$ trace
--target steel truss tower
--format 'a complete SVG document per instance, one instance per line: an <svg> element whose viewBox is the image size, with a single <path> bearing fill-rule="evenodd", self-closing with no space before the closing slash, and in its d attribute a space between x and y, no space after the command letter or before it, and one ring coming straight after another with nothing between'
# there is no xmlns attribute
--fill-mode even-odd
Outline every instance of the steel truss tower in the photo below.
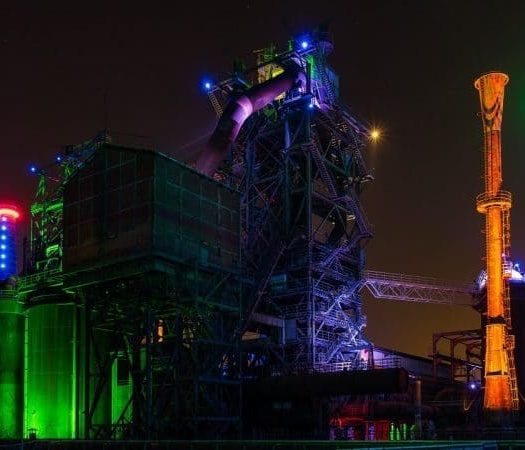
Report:
<svg viewBox="0 0 525 450"><path fill-rule="evenodd" d="M307 76L306 89L301 92L291 90L247 120L232 148L230 162L217 176L225 178L242 192L241 205L244 268L246 277L253 281L244 306L243 341L246 352L247 370L275 375L301 372L367 368L370 344L363 335L367 320L362 311L360 291L364 264L363 247L372 235L369 223L360 202L363 184L371 179L361 154L368 131L347 111L338 98L337 78L326 64L326 57L332 46L326 34L320 32L308 43L292 42L290 50L260 64L255 72L257 82L261 83L261 73L280 73L292 62L302 67ZM217 110L218 98L236 90L230 79L212 89L210 95Z"/></svg>
<svg viewBox="0 0 525 450"><path fill-rule="evenodd" d="M110 139L106 131L102 131L94 138L77 145L65 146L62 153L57 154L54 164L43 167L31 166L30 171L38 176L38 185L34 201L31 207L31 231L29 247L25 249L25 260L24 273L29 274L48 272L58 272L62 271L63 223L63 189L73 172L80 166L83 161L105 142Z"/></svg>

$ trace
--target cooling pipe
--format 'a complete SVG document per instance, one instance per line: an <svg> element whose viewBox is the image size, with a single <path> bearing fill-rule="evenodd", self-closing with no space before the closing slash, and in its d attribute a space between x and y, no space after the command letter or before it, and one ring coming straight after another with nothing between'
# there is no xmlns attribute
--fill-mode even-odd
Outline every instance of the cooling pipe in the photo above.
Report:
<svg viewBox="0 0 525 450"><path fill-rule="evenodd" d="M276 77L265 82L254 86L237 98L232 100L226 107L215 129L206 146L205 150L197 160L196 167L201 173L212 176L226 157L230 146L236 139L244 122L254 113L260 110L270 103L277 97L293 88L306 87L306 77L299 67L294 67L286 68L284 72Z"/></svg>
<svg viewBox="0 0 525 450"><path fill-rule="evenodd" d="M245 394L246 398L294 399L318 397L319 398L342 395L348 395L390 393L403 393L407 391L409 382L408 372L402 368L390 368L392 369L363 370L308 374L265 378L245 385Z"/></svg>

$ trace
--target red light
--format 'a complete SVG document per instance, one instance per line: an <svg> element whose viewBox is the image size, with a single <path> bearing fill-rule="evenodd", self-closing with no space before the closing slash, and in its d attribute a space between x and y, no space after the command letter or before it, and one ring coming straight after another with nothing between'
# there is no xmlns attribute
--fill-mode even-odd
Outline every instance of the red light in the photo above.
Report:
<svg viewBox="0 0 525 450"><path fill-rule="evenodd" d="M15 208L11 207L0 207L0 217L5 217L9 218L13 220L17 220L20 216L20 214Z"/></svg>

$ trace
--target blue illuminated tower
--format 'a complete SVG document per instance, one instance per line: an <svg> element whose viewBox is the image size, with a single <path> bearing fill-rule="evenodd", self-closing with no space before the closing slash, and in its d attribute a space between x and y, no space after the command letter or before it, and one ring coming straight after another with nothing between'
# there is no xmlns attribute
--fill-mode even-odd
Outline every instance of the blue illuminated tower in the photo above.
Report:
<svg viewBox="0 0 525 450"><path fill-rule="evenodd" d="M16 237L16 229L17 221L20 216L19 212L12 206L0 206L0 281L4 281L17 273Z"/></svg>

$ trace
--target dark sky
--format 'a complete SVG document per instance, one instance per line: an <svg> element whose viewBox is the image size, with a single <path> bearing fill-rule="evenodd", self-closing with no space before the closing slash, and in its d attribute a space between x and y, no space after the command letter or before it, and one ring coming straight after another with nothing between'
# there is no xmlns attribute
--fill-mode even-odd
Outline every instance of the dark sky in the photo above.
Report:
<svg viewBox="0 0 525 450"><path fill-rule="evenodd" d="M275 1L265 0L176 2L0 2L0 146L2 158L0 173L0 198L17 203L27 209L35 189L35 179L26 174L30 162L49 163L63 144L77 143L94 135L107 123L112 131L152 137L162 151L184 160L195 151L214 127L215 117L205 95L200 92L199 84L204 75L228 72L233 57L249 58L252 50L273 42L284 44L289 36L329 18L336 43L330 64L340 75L343 100L367 122L380 124L386 132L382 144L368 150L367 157L376 179L364 196L364 205L375 228L375 237L366 250L369 269L430 276L450 280L473 281L481 266L481 217L475 212L474 198L481 190L481 126L477 94L472 81L481 73L496 69L509 73L503 129L505 186L514 194L512 245L515 260L525 260L525 186L522 181L525 104L525 1L423 1ZM365 308L369 317L368 336L379 345L427 355L433 331L476 327L477 316L464 308L375 301L367 298Z"/></svg>

